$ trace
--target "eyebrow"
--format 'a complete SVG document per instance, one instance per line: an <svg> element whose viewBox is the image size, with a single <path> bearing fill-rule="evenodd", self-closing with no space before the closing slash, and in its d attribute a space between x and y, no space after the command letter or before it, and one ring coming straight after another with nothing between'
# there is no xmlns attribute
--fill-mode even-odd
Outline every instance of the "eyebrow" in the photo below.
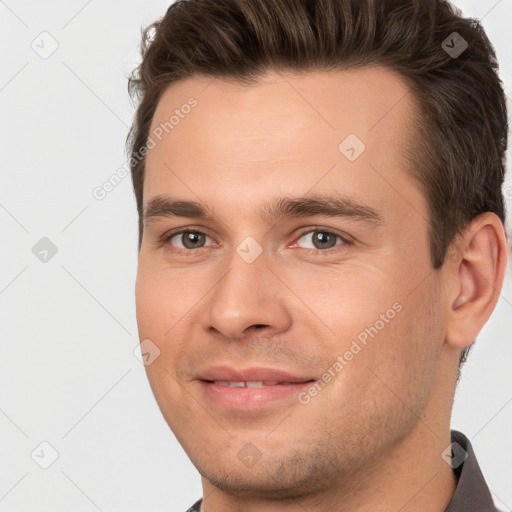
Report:
<svg viewBox="0 0 512 512"><path fill-rule="evenodd" d="M267 223L271 224L282 218L307 217L318 216L348 218L375 226L382 225L384 221L383 217L374 209L348 196L319 194L306 197L298 197L294 198L286 197L275 199L268 203L264 204L259 213ZM143 211L143 220L144 224L158 220L159 218L184 217L208 220L218 220L212 209L195 201L181 200L167 196L158 195L148 201Z"/></svg>

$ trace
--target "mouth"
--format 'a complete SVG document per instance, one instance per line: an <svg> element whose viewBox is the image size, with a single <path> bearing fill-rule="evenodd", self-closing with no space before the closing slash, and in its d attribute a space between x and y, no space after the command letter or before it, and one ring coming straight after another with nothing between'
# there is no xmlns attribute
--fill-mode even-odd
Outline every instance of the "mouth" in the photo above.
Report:
<svg viewBox="0 0 512 512"><path fill-rule="evenodd" d="M232 387L236 387L238 388L243 387L260 388L265 386L288 385L297 384L297 382L288 382L266 381L222 381L205 381L212 383L217 384L221 386ZM306 382L313 382L311 381L303 381Z"/></svg>
<svg viewBox="0 0 512 512"><path fill-rule="evenodd" d="M227 367L216 367L203 372L202 378L197 379L201 387L204 400L224 410L255 410L267 408L273 405L283 407L286 403L290 405L299 403L297 397L299 393L316 381L316 379L296 376L289 373L270 369L255 369L237 370Z"/></svg>

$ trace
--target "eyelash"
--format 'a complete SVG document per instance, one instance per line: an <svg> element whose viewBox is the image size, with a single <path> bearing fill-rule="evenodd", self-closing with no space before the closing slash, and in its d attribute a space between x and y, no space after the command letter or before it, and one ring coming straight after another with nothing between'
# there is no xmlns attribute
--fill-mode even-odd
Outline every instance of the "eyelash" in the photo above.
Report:
<svg viewBox="0 0 512 512"><path fill-rule="evenodd" d="M325 250L319 249L307 249L299 248L308 255L318 256L325 255L329 255L340 250L340 247L351 245L353 242L349 239L347 235L343 236L337 233L321 228L310 229L299 234L297 240L311 233L321 233L334 236L342 241L342 244L337 244L333 247ZM180 231L171 233L165 233L161 238L159 242L159 246L169 245L170 240L176 236L188 233L195 233L204 235L211 238L208 234L198 229L185 229ZM195 249L188 249L174 248L174 247L169 250L177 254L189 256L193 256L207 247L202 247Z"/></svg>

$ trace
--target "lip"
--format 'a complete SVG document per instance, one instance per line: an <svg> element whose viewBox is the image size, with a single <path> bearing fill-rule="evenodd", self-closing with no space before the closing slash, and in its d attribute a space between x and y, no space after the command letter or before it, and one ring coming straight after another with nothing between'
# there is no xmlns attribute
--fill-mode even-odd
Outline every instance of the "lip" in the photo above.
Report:
<svg viewBox="0 0 512 512"><path fill-rule="evenodd" d="M299 375L277 369L261 367L251 367L238 369L228 366L212 366L200 372L196 378L205 381L232 381L236 382L243 381L273 381L291 383L297 383L314 380L312 376Z"/></svg>
<svg viewBox="0 0 512 512"><path fill-rule="evenodd" d="M278 369L257 367L237 369L227 366L214 366L201 371L197 378L205 400L216 405L225 410L243 411L264 409L273 405L283 406L286 402L298 404L297 395L316 380L309 376L302 376ZM218 381L239 382L272 382L276 384L259 387L229 387L219 384Z"/></svg>

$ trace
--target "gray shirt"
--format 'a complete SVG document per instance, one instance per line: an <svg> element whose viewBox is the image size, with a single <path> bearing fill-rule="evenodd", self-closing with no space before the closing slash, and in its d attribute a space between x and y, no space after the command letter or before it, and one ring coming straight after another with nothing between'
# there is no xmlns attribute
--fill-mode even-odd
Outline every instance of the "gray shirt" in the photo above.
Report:
<svg viewBox="0 0 512 512"><path fill-rule="evenodd" d="M499 512L494 504L488 487L478 464L477 460L470 442L465 435L457 431L451 431L452 447L452 466L458 481L456 489L452 498L444 512ZM189 512L202 512L202 498L186 511Z"/></svg>
<svg viewBox="0 0 512 512"><path fill-rule="evenodd" d="M458 443L467 454L467 458L461 465L454 469L458 482L455 493L444 512L500 512L495 506L488 487L478 464L477 460L470 442L465 435L457 431L451 431L452 443Z"/></svg>

